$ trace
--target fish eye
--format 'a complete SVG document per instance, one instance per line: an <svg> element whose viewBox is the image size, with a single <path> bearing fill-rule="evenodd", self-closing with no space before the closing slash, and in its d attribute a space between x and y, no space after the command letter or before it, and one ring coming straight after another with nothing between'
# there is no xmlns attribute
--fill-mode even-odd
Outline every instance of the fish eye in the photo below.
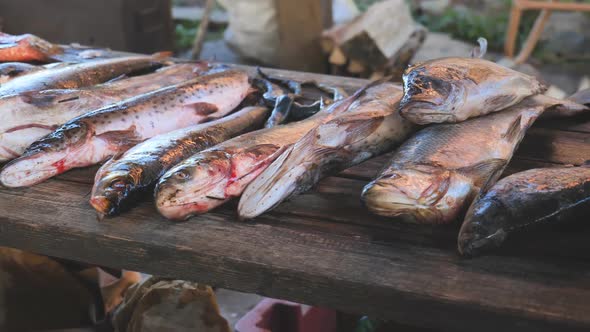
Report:
<svg viewBox="0 0 590 332"><path fill-rule="evenodd" d="M180 171L176 171L173 176L177 179L180 180L185 180L189 178L189 174L187 170L178 170Z"/></svg>
<svg viewBox="0 0 590 332"><path fill-rule="evenodd" d="M110 187L117 191L122 191L126 189L126 183L121 179L117 179L112 182L111 181Z"/></svg>

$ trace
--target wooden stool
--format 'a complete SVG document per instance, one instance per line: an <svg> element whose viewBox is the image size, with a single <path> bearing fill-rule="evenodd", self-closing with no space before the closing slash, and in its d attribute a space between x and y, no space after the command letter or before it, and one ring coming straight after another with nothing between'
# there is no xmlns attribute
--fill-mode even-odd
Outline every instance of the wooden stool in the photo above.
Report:
<svg viewBox="0 0 590 332"><path fill-rule="evenodd" d="M549 0L544 2L540 1L526 0L513 0L505 44L505 56L512 58L514 55L516 39L521 16L524 10L542 10L537 18L532 29L529 34L519 54L513 61L517 64L524 63L532 52L538 41L546 23L550 16L551 12L555 10L560 11L590 11L590 3L563 3L553 0Z"/></svg>

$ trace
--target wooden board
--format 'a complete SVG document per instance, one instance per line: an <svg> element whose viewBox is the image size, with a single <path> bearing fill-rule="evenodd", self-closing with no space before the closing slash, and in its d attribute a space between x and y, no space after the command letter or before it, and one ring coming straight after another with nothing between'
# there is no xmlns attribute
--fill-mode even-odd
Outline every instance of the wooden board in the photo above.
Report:
<svg viewBox="0 0 590 332"><path fill-rule="evenodd" d="M235 201L208 214L180 223L174 223L159 217L151 201L140 202L137 207L119 217L99 222L87 202L96 168L76 170L31 188L13 190L0 188L0 244L53 256L182 279L187 279L232 289L396 320L402 323L451 331L581 331L590 329L590 230L579 226L536 233L514 238L504 250L494 255L473 259L460 259L455 250L458 224L435 227L403 224L395 220L374 216L365 211L359 200L360 190L390 156L384 155L324 180L312 191L296 197L252 222L238 222L235 217ZM509 168L509 172L535 167L581 162L590 155L590 116L560 121L540 122L530 131ZM366 81L284 71L268 70L271 74L303 80L312 79L354 90Z"/></svg>

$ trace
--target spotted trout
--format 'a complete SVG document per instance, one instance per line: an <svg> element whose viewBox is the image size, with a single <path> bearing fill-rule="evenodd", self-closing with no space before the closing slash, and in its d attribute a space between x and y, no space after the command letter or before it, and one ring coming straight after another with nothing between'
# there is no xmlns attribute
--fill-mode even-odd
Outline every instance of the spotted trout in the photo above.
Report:
<svg viewBox="0 0 590 332"><path fill-rule="evenodd" d="M129 99L91 112L70 120L48 135L33 143L22 156L8 163L0 173L0 183L7 187L19 187L33 185L73 168L88 166L99 163L132 147L148 138L224 116L239 105L249 91L248 75L236 69L204 76Z"/></svg>
<svg viewBox="0 0 590 332"><path fill-rule="evenodd" d="M502 110L518 103L527 97L544 92L547 88L535 78L483 59L475 58L462 58L455 57L431 60L413 66L407 69L403 76L404 96L400 105L400 112L406 119L421 125L433 123L451 123L460 122L470 118Z"/></svg>
<svg viewBox="0 0 590 332"><path fill-rule="evenodd" d="M343 113L331 120L315 127L296 143L280 155L277 159L249 184L239 201L238 212L241 219L253 218L273 208L289 197L307 191L323 178L366 160L392 148L400 143L415 130L416 126L401 117L397 111L402 92L398 85L388 82L384 82L367 90L366 99L360 100Z"/></svg>
<svg viewBox="0 0 590 332"><path fill-rule="evenodd" d="M361 100L365 100L373 95L369 87L366 91L362 89L353 95L324 108L314 115L304 120L247 133L195 154L172 168L162 176L157 185L155 196L157 209L165 217L172 220L185 220L196 214L201 214L221 205L233 198L240 196L246 186L284 151L317 125L330 120L338 114L345 112L348 108Z"/></svg>
<svg viewBox="0 0 590 332"><path fill-rule="evenodd" d="M567 115L577 109L578 113L588 110L585 106L565 100L557 100L542 95L538 95L527 99L507 110L455 124L441 124L428 127L420 131L401 146L374 181L365 186L362 195L362 200L371 212L384 216L399 217L403 221L425 224L451 223L463 214L477 193L495 183L512 157L527 130L545 110L560 107L568 108Z"/></svg>
<svg viewBox="0 0 590 332"><path fill-rule="evenodd" d="M104 216L113 216L129 206L137 197L147 189L153 187L158 179L169 169L183 160L202 150L249 131L261 128L269 113L268 107L246 107L240 111L214 121L177 130L153 137L139 144L122 154L113 158L103 165L97 172L90 200L90 204L95 208L100 218Z"/></svg>
<svg viewBox="0 0 590 332"><path fill-rule="evenodd" d="M511 175L501 180L474 201L462 225L458 238L458 249L461 254L467 256L475 256L500 247L509 236L514 233L525 231L541 224L560 223L579 216L585 220L590 212L590 164L586 164L581 167L566 167L533 169Z"/></svg>
<svg viewBox="0 0 590 332"><path fill-rule="evenodd" d="M0 163L20 156L28 146L38 139L48 134L67 121L83 114L128 98L191 79L199 76L206 69L200 65L180 64L162 68L154 73L119 80L91 87L77 89L49 90L38 92L29 92L0 99Z"/></svg>
<svg viewBox="0 0 590 332"><path fill-rule="evenodd" d="M14 78L5 83L0 86L0 98L11 95L19 94L31 91L38 91L50 89L72 89L100 84L123 75L161 66L164 54L157 54L153 56L134 56L92 61L65 66L59 66L35 72L22 76Z"/></svg>

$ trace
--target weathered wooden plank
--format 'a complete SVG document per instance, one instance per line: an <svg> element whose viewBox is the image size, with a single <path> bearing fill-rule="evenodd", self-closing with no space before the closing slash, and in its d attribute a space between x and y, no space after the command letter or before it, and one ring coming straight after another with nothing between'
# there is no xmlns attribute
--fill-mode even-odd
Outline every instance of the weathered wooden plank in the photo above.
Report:
<svg viewBox="0 0 590 332"><path fill-rule="evenodd" d="M1 217L0 243L56 256L179 278L192 279L220 286L314 304L327 305L349 311L359 311L423 326L447 329L492 331L518 328L531 330L578 329L590 326L590 318L587 314L587 300L590 295L590 264L581 261L576 263L545 260L534 261L517 257L492 256L474 260L461 260L453 251L419 246L401 241L378 241L345 233L332 234L329 229L316 228L311 231L286 227L279 217L266 216L256 223L228 222L226 215L214 213L199 217L185 223L172 223L159 218L150 203L144 203L124 216L101 223L97 222L84 197L90 186L71 182L51 180L39 186L22 190L0 190ZM479 323L479 319L486 319L485 327Z"/></svg>

